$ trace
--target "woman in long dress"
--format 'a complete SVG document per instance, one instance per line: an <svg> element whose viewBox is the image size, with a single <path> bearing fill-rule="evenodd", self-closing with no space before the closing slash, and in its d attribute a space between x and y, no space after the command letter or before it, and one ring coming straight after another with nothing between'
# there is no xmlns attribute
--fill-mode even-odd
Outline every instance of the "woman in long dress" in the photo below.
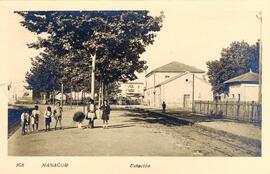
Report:
<svg viewBox="0 0 270 174"><path fill-rule="evenodd" d="M101 119L103 120L103 128L107 128L108 126L108 122L110 115L110 110L111 110L107 100L105 100L104 103L104 105L99 108L102 109L102 115Z"/></svg>

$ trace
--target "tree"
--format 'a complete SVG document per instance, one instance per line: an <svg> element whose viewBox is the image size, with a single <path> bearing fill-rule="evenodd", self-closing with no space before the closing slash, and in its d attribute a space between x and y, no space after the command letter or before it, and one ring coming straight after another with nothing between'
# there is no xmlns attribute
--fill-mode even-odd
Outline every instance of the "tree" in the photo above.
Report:
<svg viewBox="0 0 270 174"><path fill-rule="evenodd" d="M223 83L225 81L245 73L251 70L254 72L258 73L259 71L259 42L253 45L249 45L249 44L243 41L241 42L232 42L229 47L225 48L222 49L221 53L221 57L219 60L209 61L207 63L209 80L213 87L213 90L215 94L227 93L228 91L228 86Z"/></svg>
<svg viewBox="0 0 270 174"><path fill-rule="evenodd" d="M46 34L47 37L43 38L39 37L37 42L29 44L30 48L40 49L42 48L46 51L51 52L58 57L64 67L63 75L61 77L64 83L87 89L89 85L91 76L90 77L92 58L96 54L96 79L107 85L116 81L136 80L135 72L142 72L147 68L146 61L140 59L140 55L144 52L146 45L153 44L156 33L161 29L164 16L163 13L159 16L155 17L150 16L148 11L21 11L16 13L20 14L23 18L22 25L29 30L38 34Z"/></svg>
<svg viewBox="0 0 270 174"><path fill-rule="evenodd" d="M42 53L37 56L36 57L31 59L32 68L27 72L26 77L26 81L28 84L27 88L32 90L37 94L42 92L45 93L49 94L51 92L56 90L60 90L61 86L61 83L59 78L61 75L61 67L59 63L59 59L53 55L49 53Z"/></svg>

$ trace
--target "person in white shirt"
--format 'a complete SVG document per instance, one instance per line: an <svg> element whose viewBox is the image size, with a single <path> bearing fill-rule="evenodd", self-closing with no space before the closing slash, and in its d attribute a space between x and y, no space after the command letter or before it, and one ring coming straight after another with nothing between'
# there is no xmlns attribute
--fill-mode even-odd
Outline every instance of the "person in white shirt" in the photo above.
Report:
<svg viewBox="0 0 270 174"><path fill-rule="evenodd" d="M50 126L52 113L51 108L49 105L44 113L45 123L45 131L50 131Z"/></svg>
<svg viewBox="0 0 270 174"><path fill-rule="evenodd" d="M89 104L87 115L87 119L89 120L88 127L89 128L93 128L94 126L94 119L98 118L96 116L96 107L94 103L94 100L91 99L90 102L90 106Z"/></svg>
<svg viewBox="0 0 270 174"><path fill-rule="evenodd" d="M22 130L21 134L24 135L26 134L26 121L27 123L26 119L27 117L26 114L28 113L24 112L21 114L21 122Z"/></svg>
<svg viewBox="0 0 270 174"><path fill-rule="evenodd" d="M40 113L38 105L35 105L34 110L32 110L31 121L33 132L34 130L38 131L39 121Z"/></svg>
<svg viewBox="0 0 270 174"><path fill-rule="evenodd" d="M58 122L59 122L60 126L60 129L64 129L62 127L62 110L63 112L62 106L61 108L59 101L55 107L54 106L53 113L53 117L54 117L56 121L55 126L55 130L56 130Z"/></svg>

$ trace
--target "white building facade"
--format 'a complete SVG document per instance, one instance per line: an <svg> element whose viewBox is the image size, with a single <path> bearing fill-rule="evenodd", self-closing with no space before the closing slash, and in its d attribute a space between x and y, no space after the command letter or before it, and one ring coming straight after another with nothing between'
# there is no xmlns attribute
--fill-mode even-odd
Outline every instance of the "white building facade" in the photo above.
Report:
<svg viewBox="0 0 270 174"><path fill-rule="evenodd" d="M194 93L194 100L213 100L213 94L211 85L207 81L204 77L205 77L204 71L198 69L194 67L190 66L177 62L172 62L168 64L156 69L152 71L146 75L146 83L144 99L144 103L149 106L152 107L160 108L163 101L165 102L168 108L191 108L193 95Z"/></svg>
<svg viewBox="0 0 270 174"><path fill-rule="evenodd" d="M245 102L248 101L253 101L257 102L258 101L259 87L259 75L250 71L250 72L244 74L236 77L224 82L225 84L229 85L229 91L228 95L227 100L236 101L241 101Z"/></svg>
<svg viewBox="0 0 270 174"><path fill-rule="evenodd" d="M121 83L119 88L121 92L120 92L119 96L124 97L134 97L143 96L144 92L144 83L140 82L129 82L125 83Z"/></svg>

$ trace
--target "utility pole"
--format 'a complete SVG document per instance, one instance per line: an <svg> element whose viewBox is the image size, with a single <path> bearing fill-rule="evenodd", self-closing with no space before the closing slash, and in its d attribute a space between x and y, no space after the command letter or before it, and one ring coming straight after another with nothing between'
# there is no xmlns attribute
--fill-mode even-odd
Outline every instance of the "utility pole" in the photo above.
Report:
<svg viewBox="0 0 270 174"><path fill-rule="evenodd" d="M63 107L63 83L61 83L61 107Z"/></svg>
<svg viewBox="0 0 270 174"><path fill-rule="evenodd" d="M95 53L92 57L92 66L91 81L91 97L94 101L95 94L94 96L95 92L94 93L95 89L95 67L96 55Z"/></svg>
<svg viewBox="0 0 270 174"><path fill-rule="evenodd" d="M156 86L156 73L154 73L154 89L153 93L154 95L154 99L153 103L154 105L154 109L156 106L156 88L155 90Z"/></svg>
<svg viewBox="0 0 270 174"><path fill-rule="evenodd" d="M192 75L192 80L193 78L192 83L192 112L195 112L195 107L194 94L194 72Z"/></svg>
<svg viewBox="0 0 270 174"><path fill-rule="evenodd" d="M259 19L260 23L260 34L259 38L260 36L259 42L260 40L259 44L260 48L259 46L259 89L258 100L259 104L262 104L262 11L260 11L258 15L257 13L256 17Z"/></svg>

